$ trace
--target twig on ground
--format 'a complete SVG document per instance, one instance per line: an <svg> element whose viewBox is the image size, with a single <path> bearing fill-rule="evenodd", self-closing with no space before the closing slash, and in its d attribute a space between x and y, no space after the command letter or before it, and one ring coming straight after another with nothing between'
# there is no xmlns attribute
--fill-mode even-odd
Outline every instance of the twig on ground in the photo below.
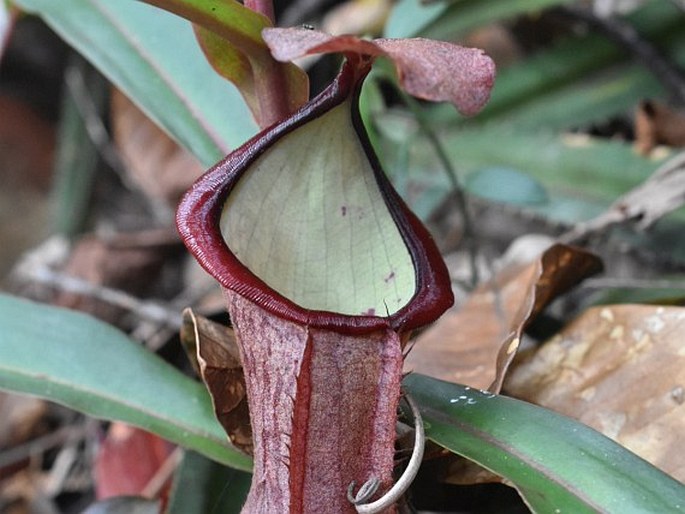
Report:
<svg viewBox="0 0 685 514"><path fill-rule="evenodd" d="M155 498L159 497L166 484L170 481L181 462L183 458L184 450L178 446L171 452L146 485L141 492L141 496L148 498Z"/></svg>
<svg viewBox="0 0 685 514"><path fill-rule="evenodd" d="M66 425L50 433L0 452L0 469L16 464L26 459L29 459L42 454L62 444L68 440L80 440L88 433L89 429L86 425L80 426Z"/></svg>
<svg viewBox="0 0 685 514"><path fill-rule="evenodd" d="M560 237L560 241L569 244L579 244L585 241L590 237L603 233L608 229L619 224L634 222L639 229L646 229L663 216L685 204L685 152L681 152L658 168L646 181L622 196L611 205L608 210L589 221L577 224L574 228Z"/></svg>
<svg viewBox="0 0 685 514"><path fill-rule="evenodd" d="M139 299L122 291L91 283L84 280L57 272L45 266L21 265L16 271L18 278L37 283L54 287L62 291L91 297L129 311L138 317L162 324L175 330L180 330L182 323L181 314L163 304Z"/></svg>

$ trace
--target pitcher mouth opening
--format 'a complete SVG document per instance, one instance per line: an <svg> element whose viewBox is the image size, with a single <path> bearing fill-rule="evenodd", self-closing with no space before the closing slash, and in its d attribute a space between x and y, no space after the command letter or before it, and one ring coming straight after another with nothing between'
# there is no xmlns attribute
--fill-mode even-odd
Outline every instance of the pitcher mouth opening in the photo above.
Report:
<svg viewBox="0 0 685 514"><path fill-rule="evenodd" d="M387 327L397 331L411 330L432 322L454 303L447 269L431 236L394 190L385 175L369 141L357 107L361 84L369 69L369 62L347 62L334 82L326 90L287 119L263 131L211 168L184 197L178 210L177 223L185 243L204 268L224 286L281 317L314 327L331 329L345 333L361 333Z"/></svg>

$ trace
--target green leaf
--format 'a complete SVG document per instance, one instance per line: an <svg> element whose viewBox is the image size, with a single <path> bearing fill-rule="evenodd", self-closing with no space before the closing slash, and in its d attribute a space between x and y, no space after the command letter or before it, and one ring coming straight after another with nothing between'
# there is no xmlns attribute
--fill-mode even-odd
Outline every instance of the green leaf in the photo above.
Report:
<svg viewBox="0 0 685 514"><path fill-rule="evenodd" d="M495 201L523 205L545 204L549 199L543 186L537 181L521 171L505 167L488 167L471 174L465 180L465 187L468 192L477 196Z"/></svg>
<svg viewBox="0 0 685 514"><path fill-rule="evenodd" d="M239 514L248 492L252 478L250 474L223 466L192 451L186 451L181 466L175 477L167 514L211 513L222 514Z"/></svg>
<svg viewBox="0 0 685 514"><path fill-rule="evenodd" d="M547 203L525 206L550 220L570 223L587 220L601 213L619 196L641 183L659 163L635 154L630 145L617 141L570 135L559 135L548 132L527 132L505 124L493 122L479 128L443 131L443 144L451 161L457 164L461 175L466 176L484 168L503 167L521 170L544 187L550 199ZM412 141L409 151L412 165L408 177L392 175L392 179L401 194L411 199L411 204L423 218L429 217L448 195L451 187L432 146L426 138L420 137Z"/></svg>
<svg viewBox="0 0 685 514"><path fill-rule="evenodd" d="M216 72L231 82L238 88L253 114L260 112L259 99L255 93L254 86L254 79L252 67L248 58L225 39L213 32L200 26L194 27L196 37L206 57Z"/></svg>
<svg viewBox="0 0 685 514"><path fill-rule="evenodd" d="M448 7L448 2L436 2L426 3L419 0L399 0L394 6L386 23L384 29L384 37L391 38L402 38L411 37L419 34L422 29L439 18Z"/></svg>
<svg viewBox="0 0 685 514"><path fill-rule="evenodd" d="M108 82L77 54L73 54L65 72L65 86L63 92L54 169L55 176L53 190L54 220L53 228L59 233L69 237L74 237L85 228L91 203L93 186L96 176L100 155L97 147L89 135L86 121L79 107L86 97L98 113L105 112L109 89Z"/></svg>
<svg viewBox="0 0 685 514"><path fill-rule="evenodd" d="M406 0L401 2L393 10L386 26L385 37L410 37L418 35L439 40L452 40L456 37L462 35L471 29L503 19L530 12L534 12L557 5L569 2L571 0L461 0L453 2L446 7L440 4L440 8L432 5L425 6L418 0Z"/></svg>
<svg viewBox="0 0 685 514"><path fill-rule="evenodd" d="M422 30L421 34L425 37L436 39L452 39L457 36L462 35L473 28L527 13L535 13L550 7L570 2L572 0L463 0L453 4L437 19Z"/></svg>
<svg viewBox="0 0 685 514"><path fill-rule="evenodd" d="M471 460L511 481L535 513L619 513L623 514L672 513L685 511L685 487L644 460L585 425L553 412L524 402L411 373L403 382L404 387L420 406L428 438L440 445Z"/></svg>
<svg viewBox="0 0 685 514"><path fill-rule="evenodd" d="M295 64L277 62L264 42L261 33L263 29L272 26L269 19L233 0L218 2L211 0L142 0L147 3L174 13L192 22L198 27L197 36L208 60L217 71L240 89L260 126L265 127L277 122L281 117L293 112L307 101L309 92L308 76Z"/></svg>
<svg viewBox="0 0 685 514"><path fill-rule="evenodd" d="M475 121L479 122L497 115L508 109L522 105L527 101L536 101L540 95L573 83L576 88L580 79L586 80L590 73L604 69L611 63L625 59L627 55L624 50L604 37L595 34L585 37L563 39L549 49L537 53L516 65L500 70L488 105ZM682 25L684 18L676 7L666 2L650 2L646 6L627 18L636 30L647 37L664 42L682 37Z"/></svg>
<svg viewBox="0 0 685 514"><path fill-rule="evenodd" d="M541 50L510 66L499 69L490 101L484 110L472 120L458 116L448 105L435 105L426 110L434 123L443 122L467 125L479 124L492 119L535 130L576 128L595 120L600 120L632 110L638 101L661 94L663 90L654 76L642 67L631 63L613 66L627 58L626 51L599 34L563 38L547 49ZM642 35L658 45L676 63L685 64L685 37L682 28L685 17L669 2L650 2L625 19Z"/></svg>
<svg viewBox="0 0 685 514"><path fill-rule="evenodd" d="M271 26L270 20L264 16L233 0L219 2L212 0L141 0L149 4L173 13L197 24L223 37L248 56L257 57L270 54L262 39L261 34L262 29Z"/></svg>
<svg viewBox="0 0 685 514"><path fill-rule="evenodd" d="M123 421L157 434L171 441L195 450L229 466L245 470L250 470L250 459L231 446L224 432L214 417L209 397L204 387L186 376L109 325L83 314L7 296L0 296L0 389L26 393L49 399L98 418Z"/></svg>
<svg viewBox="0 0 685 514"><path fill-rule="evenodd" d="M245 104L236 89L212 70L196 41L190 24L174 15L132 0L15 0L16 4L26 10L40 15L56 32L94 64L103 74L122 90L154 121L206 165L210 165L254 134L257 129Z"/></svg>

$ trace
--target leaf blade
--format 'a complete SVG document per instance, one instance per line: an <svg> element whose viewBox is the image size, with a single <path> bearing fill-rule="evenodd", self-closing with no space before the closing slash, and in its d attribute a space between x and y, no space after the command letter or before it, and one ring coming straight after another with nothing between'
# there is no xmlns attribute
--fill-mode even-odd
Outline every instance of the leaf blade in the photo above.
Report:
<svg viewBox="0 0 685 514"><path fill-rule="evenodd" d="M426 424L426 434L429 439L507 478L514 483L535 512L607 512L638 513L685 512L685 487L624 448L586 426L548 410L513 399L490 394L413 373L403 380L403 385L419 405Z"/></svg>
<svg viewBox="0 0 685 514"><path fill-rule="evenodd" d="M58 2L47 0L16 0L16 4L27 11L38 14L64 39L95 65L111 81L131 98L155 122L206 165L210 165L256 132L257 128L237 90L214 72L206 61L195 40L191 25L173 15L135 1L111 2L100 0L65 0Z"/></svg>
<svg viewBox="0 0 685 514"><path fill-rule="evenodd" d="M175 478L168 509L166 514L181 514L209 512L227 514L239 514L241 510L249 489L251 481L251 474L224 467L217 463L213 462L194 452L187 451L184 456L183 461Z"/></svg>
<svg viewBox="0 0 685 514"><path fill-rule="evenodd" d="M460 0L438 7L432 4L426 5L414 0L404 0L393 10L386 26L386 37L408 37L420 35L433 39L444 40L452 40L473 28L528 12L535 12L560 4L566 3L570 0Z"/></svg>
<svg viewBox="0 0 685 514"><path fill-rule="evenodd" d="M250 470L250 460L231 446L213 415L208 396L204 388L132 341L116 329L85 315L0 294L0 322L4 328L0 335L0 388L35 395L57 402L99 418L120 420L153 432L174 442L196 450L222 463L243 470Z"/></svg>

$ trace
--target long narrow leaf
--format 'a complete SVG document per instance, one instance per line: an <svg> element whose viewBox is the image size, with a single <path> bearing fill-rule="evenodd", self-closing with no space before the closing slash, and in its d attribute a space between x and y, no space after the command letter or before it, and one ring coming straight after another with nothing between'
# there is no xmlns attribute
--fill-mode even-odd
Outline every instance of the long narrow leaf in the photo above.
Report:
<svg viewBox="0 0 685 514"><path fill-rule="evenodd" d="M685 512L685 487L626 449L586 426L546 409L523 402L412 373L404 381L404 387L418 403L425 422L427 438L506 478L515 485L533 511L541 513L590 513L653 514Z"/></svg>
<svg viewBox="0 0 685 514"><path fill-rule="evenodd" d="M262 29L271 25L270 21L264 16L246 7L237 1L189 0L142 0L147 3L161 8L190 20L220 35L234 44L241 50L249 53L260 52L268 54L268 50L261 37Z"/></svg>
<svg viewBox="0 0 685 514"><path fill-rule="evenodd" d="M206 165L211 165L258 130L245 104L236 89L212 70L195 39L190 23L164 11L132 0L15 0L16 4L26 10L40 15L61 36L88 59L118 87L124 91L145 113Z"/></svg>
<svg viewBox="0 0 685 514"><path fill-rule="evenodd" d="M486 108L474 121L481 122L527 101L536 100L540 95L587 78L589 73L604 69L609 65L628 57L626 51L599 34L586 37L564 39L548 49L541 51L527 59L507 69L501 70L498 76L491 100ZM638 32L660 43L674 43L682 33L682 25L685 17L679 10L669 3L652 2L627 18Z"/></svg>
<svg viewBox="0 0 685 514"><path fill-rule="evenodd" d="M659 94L660 89L656 78L642 66L633 64L617 65L628 56L625 50L598 34L565 38L513 65L499 69L490 101L483 111L475 118L465 119L459 116L448 105L437 105L429 107L434 119L467 125L480 124L487 120L514 121L520 126L530 120L530 126L539 129L557 126L578 127L589 119L602 120L623 110L628 111L641 99ZM638 32L656 44L677 64L685 62L684 40L682 28L685 21L685 15L669 2L651 2L626 18ZM556 114L564 109L566 102L571 104L566 112Z"/></svg>
<svg viewBox="0 0 685 514"><path fill-rule="evenodd" d="M394 9L386 25L385 33L386 37L410 37L420 35L434 39L450 40L476 27L528 12L533 12L571 1L569 0L459 0L439 7L431 4L424 5L418 0L404 0Z"/></svg>
<svg viewBox="0 0 685 514"><path fill-rule="evenodd" d="M174 13L192 22L203 29L197 33L199 39L207 57L216 70L239 87L259 124L264 127L278 121L280 117L295 111L307 100L309 88L307 75L297 66L291 63L276 62L261 36L261 30L272 25L269 19L233 0L218 2L214 0L142 0L148 3ZM265 104L272 106L265 109Z"/></svg>
<svg viewBox="0 0 685 514"><path fill-rule="evenodd" d="M239 514L248 492L252 478L249 473L227 468L192 451L187 451L184 456L183 461L175 477L168 508L165 514L202 514L206 513L215 514Z"/></svg>
<svg viewBox="0 0 685 514"><path fill-rule="evenodd" d="M229 466L244 470L250 469L250 459L230 446L222 429L214 417L209 397L202 385L187 377L110 326L83 314L19 299L0 294L0 389L31 394L51 400L99 418L123 421L143 428L181 445L191 448Z"/></svg>

